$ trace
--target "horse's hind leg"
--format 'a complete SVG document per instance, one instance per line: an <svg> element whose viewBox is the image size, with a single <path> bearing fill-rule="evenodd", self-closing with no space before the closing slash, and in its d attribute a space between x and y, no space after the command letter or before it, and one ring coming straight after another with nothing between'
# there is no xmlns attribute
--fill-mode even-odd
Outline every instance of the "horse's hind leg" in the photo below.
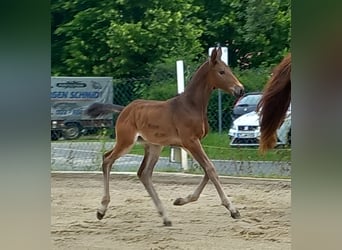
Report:
<svg viewBox="0 0 342 250"><path fill-rule="evenodd" d="M142 162L138 171L138 176L147 191L152 199L158 211L158 212L163 219L163 222L165 226L171 226L172 224L167 215L166 210L165 210L161 201L159 198L157 193L152 183L152 175L153 169L159 158L161 150L162 150L162 146L149 144L145 144L145 153L144 158Z"/></svg>
<svg viewBox="0 0 342 250"><path fill-rule="evenodd" d="M106 152L103 156L102 169L103 173L104 187L104 194L102 198L101 205L101 206L97 211L97 217L100 221L103 218L108 207L110 200L109 186L110 172L115 161L117 159L126 153L130 150L134 143L134 139L132 137L131 140L127 140L127 139L122 142L118 141L114 148L110 151Z"/></svg>

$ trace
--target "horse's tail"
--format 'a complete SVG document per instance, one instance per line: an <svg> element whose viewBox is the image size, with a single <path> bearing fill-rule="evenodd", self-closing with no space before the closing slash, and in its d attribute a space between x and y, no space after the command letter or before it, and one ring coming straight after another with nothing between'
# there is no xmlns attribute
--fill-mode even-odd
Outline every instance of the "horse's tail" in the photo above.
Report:
<svg viewBox="0 0 342 250"><path fill-rule="evenodd" d="M291 101L291 54L288 54L281 62L280 64L275 67L273 73L271 77L265 86L263 95L259 103L257 108L260 113L260 132L261 132L259 149L264 154L267 150L275 147L277 142L277 136L276 132L278 128L279 128L285 117Z"/></svg>
<svg viewBox="0 0 342 250"><path fill-rule="evenodd" d="M124 108L124 106L113 104L96 103L92 103L85 111L85 114L93 118L97 117L101 115L104 115L112 113L117 113L121 112Z"/></svg>

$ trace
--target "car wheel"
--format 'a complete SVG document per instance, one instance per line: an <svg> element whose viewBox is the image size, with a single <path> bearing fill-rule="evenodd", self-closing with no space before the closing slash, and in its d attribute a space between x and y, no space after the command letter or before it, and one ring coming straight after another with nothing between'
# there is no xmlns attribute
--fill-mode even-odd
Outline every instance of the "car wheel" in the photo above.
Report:
<svg viewBox="0 0 342 250"><path fill-rule="evenodd" d="M71 140L79 138L81 134L81 129L79 125L74 123L70 123L72 124L67 124L65 125L65 129L63 131L63 137L68 140Z"/></svg>
<svg viewBox="0 0 342 250"><path fill-rule="evenodd" d="M57 131L51 131L51 140L54 141L58 140L61 136L59 132Z"/></svg>

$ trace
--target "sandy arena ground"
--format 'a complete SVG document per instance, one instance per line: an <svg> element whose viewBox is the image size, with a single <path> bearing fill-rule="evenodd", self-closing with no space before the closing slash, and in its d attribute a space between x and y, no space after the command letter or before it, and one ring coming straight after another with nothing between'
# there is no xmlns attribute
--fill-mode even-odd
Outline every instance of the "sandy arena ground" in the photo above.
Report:
<svg viewBox="0 0 342 250"><path fill-rule="evenodd" d="M263 250L280 250L291 249L290 225L291 209L291 182L287 181L242 179L238 178L221 178L225 192L229 195L243 217L237 221L231 218L228 211L220 204L220 200L214 186L209 182L198 201L182 206L173 206L173 201L179 197L184 197L193 192L201 177L197 176L186 176L182 174L168 174L154 173L153 180L157 191L173 223L173 227L164 227L155 207L140 181L134 175L120 174L113 174L110 184L111 194L111 202L104 218L100 221L96 219L96 210L101 201L103 186L102 175L98 173L52 173L51 182L51 229L52 249L77 250L117 249L122 250L130 249L134 250L157 249L196 249Z"/></svg>

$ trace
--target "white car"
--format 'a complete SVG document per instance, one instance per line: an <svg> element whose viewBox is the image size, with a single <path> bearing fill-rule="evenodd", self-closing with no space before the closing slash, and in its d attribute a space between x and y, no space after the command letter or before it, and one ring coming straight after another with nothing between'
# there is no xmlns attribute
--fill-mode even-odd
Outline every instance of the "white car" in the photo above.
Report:
<svg viewBox="0 0 342 250"><path fill-rule="evenodd" d="M241 116L235 120L234 120L232 125L229 131L228 135L230 139L230 146L259 146L260 133L259 116L257 112L253 111ZM291 105L287 112L285 120L277 131L277 135L278 139L277 145L291 145Z"/></svg>

